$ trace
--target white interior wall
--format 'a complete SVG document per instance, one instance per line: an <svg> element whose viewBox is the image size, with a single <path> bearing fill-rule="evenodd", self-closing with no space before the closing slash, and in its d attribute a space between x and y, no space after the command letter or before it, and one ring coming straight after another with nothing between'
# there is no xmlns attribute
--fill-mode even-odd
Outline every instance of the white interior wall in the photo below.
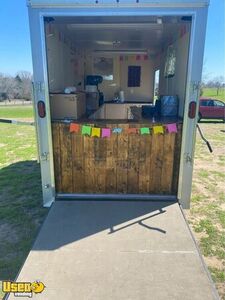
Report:
<svg viewBox="0 0 225 300"><path fill-rule="evenodd" d="M68 38L64 37L55 27L51 29L47 28L46 36L48 68L49 84L49 88L50 92L62 92L66 86L76 86L80 81L83 86L84 75L84 59L83 54L76 50L72 48L71 44Z"/></svg>
<svg viewBox="0 0 225 300"><path fill-rule="evenodd" d="M178 95L179 99L179 115L183 117L184 102L185 98L186 76L188 58L189 40L189 33L186 33L174 43L176 51L176 72L173 78L164 79L164 70L166 54L166 49L161 55L154 59L149 58L145 61L141 55L141 60L136 60L136 55L124 55L127 59L120 60L120 56L116 54L112 57L114 62L113 67L113 74L114 76L112 81L104 80L102 84L98 87L104 93L105 101L109 101L113 99L115 94L121 90L125 92L125 101L149 102L153 101L154 85L154 74L155 70L160 69L159 94L164 95ZM76 86L81 81L81 89L85 87L83 85L86 75L95 74L93 67L93 52L80 50L71 46L71 42L60 34L56 27L53 32L47 33L47 46L48 62L49 82L50 92L57 92L62 91L67 86ZM141 66L141 87L128 87L128 65L137 65Z"/></svg>
<svg viewBox="0 0 225 300"><path fill-rule="evenodd" d="M176 66L175 73L174 77L170 78L164 78L164 71L166 56L167 49L162 53L160 59L159 57L160 64L158 65L160 70L159 91L159 95L178 95L179 99L179 116L183 117L184 106L186 87L186 80L188 60L189 47L189 43L190 33L188 32L173 43L176 53ZM157 64L155 68L157 70Z"/></svg>

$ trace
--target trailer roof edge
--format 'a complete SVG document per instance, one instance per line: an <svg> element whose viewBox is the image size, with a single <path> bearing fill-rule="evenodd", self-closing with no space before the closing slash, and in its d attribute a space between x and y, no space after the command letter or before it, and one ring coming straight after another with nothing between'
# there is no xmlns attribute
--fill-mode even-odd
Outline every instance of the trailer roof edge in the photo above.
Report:
<svg viewBox="0 0 225 300"><path fill-rule="evenodd" d="M119 3L112 4L114 3L100 4L83 3L78 3L77 1L73 3L66 3L62 1L61 2L57 1L57 3L54 3L50 1L46 1L46 2L43 1L39 4L37 0L27 0L27 6L34 8L67 8L85 8L89 7L96 8L120 8L137 7L144 8L142 7L163 8L197 8L209 6L210 0L207 0L195 2L190 1L190 2L179 1L179 2L173 1L175 2L169 2L161 1L163 2L155 1L154 1L150 3L138 3L140 4L134 3L126 3L122 4L122 3L117 4Z"/></svg>

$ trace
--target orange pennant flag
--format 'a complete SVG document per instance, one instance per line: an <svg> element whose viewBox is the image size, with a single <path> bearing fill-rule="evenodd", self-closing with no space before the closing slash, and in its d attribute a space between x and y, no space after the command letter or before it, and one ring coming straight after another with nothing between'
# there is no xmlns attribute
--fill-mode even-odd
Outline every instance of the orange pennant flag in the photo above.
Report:
<svg viewBox="0 0 225 300"><path fill-rule="evenodd" d="M127 131L128 134L137 134L138 132L138 128L128 128Z"/></svg>
<svg viewBox="0 0 225 300"><path fill-rule="evenodd" d="M72 123L70 125L70 132L80 133L79 132L80 127L79 124L73 123Z"/></svg>

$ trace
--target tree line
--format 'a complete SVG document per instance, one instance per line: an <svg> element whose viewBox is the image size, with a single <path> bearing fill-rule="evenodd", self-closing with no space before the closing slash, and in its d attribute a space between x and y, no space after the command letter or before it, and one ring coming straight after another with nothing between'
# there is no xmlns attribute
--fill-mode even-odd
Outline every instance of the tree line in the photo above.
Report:
<svg viewBox="0 0 225 300"><path fill-rule="evenodd" d="M205 88L215 88L217 93L217 97L219 95L219 91L223 88L225 87L225 81L223 76L218 76L216 77L215 77L204 82L203 80L202 85L203 90Z"/></svg>
<svg viewBox="0 0 225 300"><path fill-rule="evenodd" d="M15 77L9 75L5 75L0 73L0 101L15 99L31 100L32 95L31 90L32 79L32 75L30 72L26 71L21 71L17 73ZM225 88L225 81L223 76L219 76L208 80L203 76L203 81L201 85L201 96L203 93L203 89L206 88L216 88L217 94L218 95L219 95L219 91L223 88Z"/></svg>
<svg viewBox="0 0 225 300"><path fill-rule="evenodd" d="M26 71L21 71L17 73L15 77L9 75L1 74L0 72L0 101L15 99L18 99L31 100L31 91L32 75L30 72Z"/></svg>

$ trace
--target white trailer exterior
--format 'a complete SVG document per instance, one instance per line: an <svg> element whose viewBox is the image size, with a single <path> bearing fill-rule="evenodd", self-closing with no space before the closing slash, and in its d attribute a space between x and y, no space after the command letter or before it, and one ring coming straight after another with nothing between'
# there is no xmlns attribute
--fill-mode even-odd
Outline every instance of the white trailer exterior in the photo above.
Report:
<svg viewBox="0 0 225 300"><path fill-rule="evenodd" d="M38 139L42 180L42 185L44 204L45 207L49 207L55 199L55 181L52 142L51 122L49 100L48 73L47 69L46 46L44 24L44 17L76 17L81 16L85 17L98 16L179 16L192 16L192 21L188 61L187 78L186 85L182 140L179 179L177 198L183 208L189 208L191 191L196 129L197 113L193 119L188 117L189 106L190 102L195 102L198 110L199 88L199 84L201 80L207 15L209 0L176 0L171 1L167 0L160 0L156 1L152 0L101 0L97 1L93 0L85 0L81 1L69 0L29 0L28 4L32 50L34 78L34 98L35 108L37 105L38 101L44 101L46 108L46 117L42 118L39 117L36 109L35 116L38 134ZM163 200L165 196L159 197ZM93 195L95 198L99 195Z"/></svg>

